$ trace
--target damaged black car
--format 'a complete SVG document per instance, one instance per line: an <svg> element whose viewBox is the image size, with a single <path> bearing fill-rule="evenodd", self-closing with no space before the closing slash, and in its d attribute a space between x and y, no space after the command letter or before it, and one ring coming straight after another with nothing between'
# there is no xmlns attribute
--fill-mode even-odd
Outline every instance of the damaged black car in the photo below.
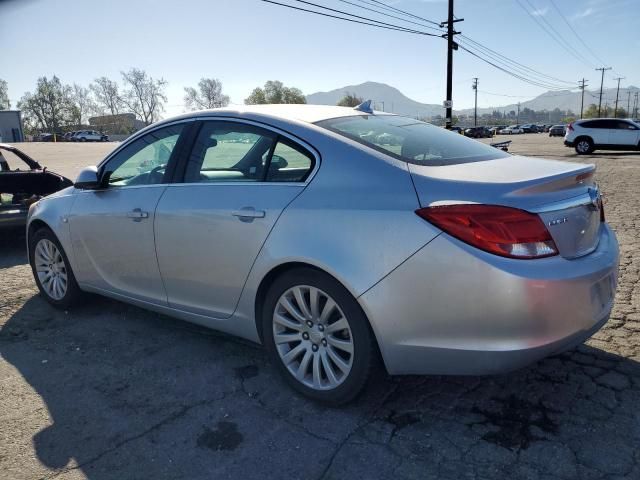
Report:
<svg viewBox="0 0 640 480"><path fill-rule="evenodd" d="M30 205L34 203L43 197L73 185L72 181L67 178L49 170L15 147L11 145L0 143L0 228L11 227L17 227L25 225L28 212Z"/></svg>

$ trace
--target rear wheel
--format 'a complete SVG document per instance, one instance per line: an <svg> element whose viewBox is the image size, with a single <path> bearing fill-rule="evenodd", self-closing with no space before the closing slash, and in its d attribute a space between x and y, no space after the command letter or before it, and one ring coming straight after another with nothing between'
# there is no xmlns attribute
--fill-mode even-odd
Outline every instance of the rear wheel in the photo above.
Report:
<svg viewBox="0 0 640 480"><path fill-rule="evenodd" d="M362 389L367 382L376 352L374 338L367 320L358 303L344 287L327 274L312 269L302 268L287 272L277 279L268 291L263 305L262 318L264 342L270 356L287 383L297 391L312 399L333 405L341 404L352 400Z"/></svg>
<svg viewBox="0 0 640 480"><path fill-rule="evenodd" d="M588 154L594 151L593 142L588 138L579 138L576 142L575 146L575 150L579 155L584 154Z"/></svg>
<svg viewBox="0 0 640 480"><path fill-rule="evenodd" d="M49 303L59 308L67 308L77 302L82 293L78 286L72 271L67 257L60 243L52 231L47 228L40 228L29 238L30 262L35 281L41 293Z"/></svg>

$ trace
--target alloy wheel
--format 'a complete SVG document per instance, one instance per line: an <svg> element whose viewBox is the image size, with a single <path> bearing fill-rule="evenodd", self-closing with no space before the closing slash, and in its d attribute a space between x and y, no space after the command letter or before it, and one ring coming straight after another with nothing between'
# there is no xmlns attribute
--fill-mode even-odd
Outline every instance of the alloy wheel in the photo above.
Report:
<svg viewBox="0 0 640 480"><path fill-rule="evenodd" d="M590 148L590 143L585 140L580 140L582 141L578 142L577 147L578 151L582 153L586 153L588 152Z"/></svg>
<svg viewBox="0 0 640 480"><path fill-rule="evenodd" d="M298 285L287 290L278 299L273 315L273 335L276 349L283 364L294 378L306 386L315 390L331 390L342 384L348 377L353 365L354 353L354 343L349 322L337 303L325 292L313 286Z"/></svg>
<svg viewBox="0 0 640 480"><path fill-rule="evenodd" d="M34 253L34 257L35 269L40 283L44 291L52 298L56 300L60 300L66 295L68 284L68 279L66 267L61 253L57 246L50 240L45 238L38 241Z"/></svg>

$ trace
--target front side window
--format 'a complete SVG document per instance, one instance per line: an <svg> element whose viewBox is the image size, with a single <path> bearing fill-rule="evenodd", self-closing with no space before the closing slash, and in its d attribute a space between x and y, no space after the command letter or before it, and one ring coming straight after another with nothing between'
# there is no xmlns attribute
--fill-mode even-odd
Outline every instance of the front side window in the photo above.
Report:
<svg viewBox="0 0 640 480"><path fill-rule="evenodd" d="M277 135L265 129L242 123L222 121L211 121L203 123L188 160L184 181L188 183L215 182L262 181L265 173L265 169Z"/></svg>
<svg viewBox="0 0 640 480"><path fill-rule="evenodd" d="M108 178L108 187L118 187L136 185L145 185L165 183L165 171L176 145L184 124L179 124L155 130L133 141L111 159L104 168L104 173Z"/></svg>
<svg viewBox="0 0 640 480"><path fill-rule="evenodd" d="M411 118L392 115L359 115L319 121L318 125L379 151L406 162L426 166L439 166L461 164L506 157L510 155L495 148L435 126Z"/></svg>

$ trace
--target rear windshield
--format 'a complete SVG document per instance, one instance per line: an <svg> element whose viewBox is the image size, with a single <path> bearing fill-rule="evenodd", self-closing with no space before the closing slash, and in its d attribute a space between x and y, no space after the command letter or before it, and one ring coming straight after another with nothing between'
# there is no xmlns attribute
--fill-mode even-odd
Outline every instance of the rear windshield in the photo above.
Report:
<svg viewBox="0 0 640 480"><path fill-rule="evenodd" d="M362 115L323 120L316 124L379 151L406 162L418 165L433 166L455 165L505 157L509 154L490 146L439 127L407 117L391 115Z"/></svg>

